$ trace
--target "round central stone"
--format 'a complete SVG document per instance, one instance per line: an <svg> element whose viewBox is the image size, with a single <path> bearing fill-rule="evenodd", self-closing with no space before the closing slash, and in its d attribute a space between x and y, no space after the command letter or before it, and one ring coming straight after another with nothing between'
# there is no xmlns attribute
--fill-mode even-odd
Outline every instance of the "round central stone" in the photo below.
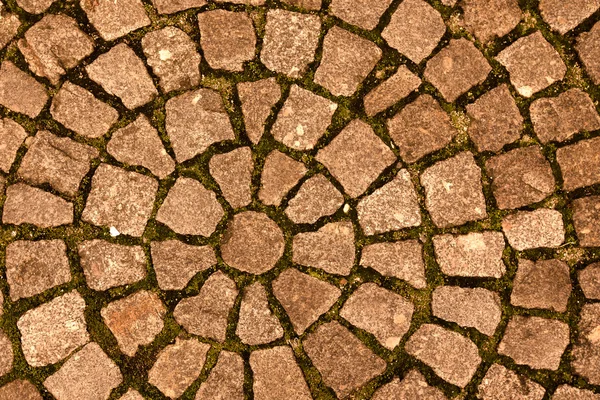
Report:
<svg viewBox="0 0 600 400"><path fill-rule="evenodd" d="M283 233L277 224L265 214L254 212L244 212L234 216L233 220L229 224L226 232L222 239L221 246L222 258L230 266L249 273L260 274L272 269L283 254L285 245Z"/></svg>

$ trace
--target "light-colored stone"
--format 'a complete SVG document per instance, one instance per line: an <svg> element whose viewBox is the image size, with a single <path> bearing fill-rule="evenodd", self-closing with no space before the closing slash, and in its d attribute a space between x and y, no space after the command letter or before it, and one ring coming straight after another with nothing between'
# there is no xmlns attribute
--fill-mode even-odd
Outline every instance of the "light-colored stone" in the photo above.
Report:
<svg viewBox="0 0 600 400"><path fill-rule="evenodd" d="M534 248L545 247L555 248L561 245L565 239L564 227L562 214L558 211L550 209L542 208L534 211L522 211L506 216L502 222L502 228L509 243L515 249L520 251Z"/></svg>
<svg viewBox="0 0 600 400"><path fill-rule="evenodd" d="M522 13L517 0L467 0L462 2L461 6L464 12L463 18L466 28L480 41L484 43L506 35L512 31L520 21L522 17Z"/></svg>
<svg viewBox="0 0 600 400"><path fill-rule="evenodd" d="M236 353L225 351L221 351L217 363L206 380L201 384L194 400L244 400L244 395L243 387L244 381L244 363L242 358Z"/></svg>
<svg viewBox="0 0 600 400"><path fill-rule="evenodd" d="M81 0L81 7L86 14L89 21L98 31L104 40L109 41L119 38L137 29L151 24L150 20L146 14L144 6L141 0L121 0L117 1L109 0Z"/></svg>
<svg viewBox="0 0 600 400"><path fill-rule="evenodd" d="M425 274L425 266L423 258L423 246L418 240L407 240L394 242L376 243L365 246L362 250L361 265L372 268L384 276L389 276L404 280L416 288L421 289L425 288L427 284Z"/></svg>
<svg viewBox="0 0 600 400"><path fill-rule="evenodd" d="M372 400L416 400L420 399L435 400L447 400L442 391L429 385L421 373L416 370L411 370L401 381L397 378L378 389L373 395Z"/></svg>
<svg viewBox="0 0 600 400"><path fill-rule="evenodd" d="M566 385L560 385L554 393L552 400L600 400L600 394L596 394L590 390L577 388Z"/></svg>
<svg viewBox="0 0 600 400"><path fill-rule="evenodd" d="M11 371L13 367L14 360L14 356L12 348L12 343L10 339L4 332L0 330L0 377L2 377ZM0 399L3 399L2 395L0 390Z"/></svg>
<svg viewBox="0 0 600 400"><path fill-rule="evenodd" d="M73 223L73 204L63 199L48 192L21 183L17 183L6 188L6 198L3 209L2 220L3 224L13 224L17 225L26 224L32 224L42 228L54 227Z"/></svg>
<svg viewBox="0 0 600 400"><path fill-rule="evenodd" d="M182 290L196 274L209 268L217 263L214 251L210 246L195 246L184 243L177 240L167 240L165 241L155 241L151 243L151 249L152 261L159 287L163 290Z"/></svg>
<svg viewBox="0 0 600 400"><path fill-rule="evenodd" d="M258 195L260 200L265 204L279 206L283 198L300 180L305 174L307 170L306 166L301 162L293 159L280 151L275 150L266 157L261 177L261 186Z"/></svg>
<svg viewBox="0 0 600 400"><path fill-rule="evenodd" d="M0 169L8 174L11 167L16 158L17 152L28 135L22 126L12 120L2 118L4 119L0 119Z"/></svg>
<svg viewBox="0 0 600 400"><path fill-rule="evenodd" d="M48 95L43 85L9 61L3 61L0 66L0 104L16 112L24 114L31 118L37 117L44 107L48 99Z"/></svg>
<svg viewBox="0 0 600 400"><path fill-rule="evenodd" d="M511 295L511 304L522 307L548 309L553 311L562 312L567 311L567 304L572 290L569 268L565 262L557 260L540 260L536 262L524 259L519 259L517 272L513 282L513 289Z"/></svg>
<svg viewBox="0 0 600 400"><path fill-rule="evenodd" d="M274 106L281 96L281 89L275 78L269 78L253 82L242 82L237 85L238 93L241 103L245 123L246 133L250 139L254 144L258 143L262 137L266 121L270 114Z"/></svg>
<svg viewBox="0 0 600 400"><path fill-rule="evenodd" d="M256 282L246 288L241 304L239 317L236 331L236 335L245 343L251 345L265 344L273 341L283 336L284 331L277 318L272 312L269 307L265 289L260 283Z"/></svg>
<svg viewBox="0 0 600 400"><path fill-rule="evenodd" d="M0 388L0 399L5 400L42 400L40 393L34 385L28 381L22 380L17 379L7 384Z"/></svg>
<svg viewBox="0 0 600 400"><path fill-rule="evenodd" d="M584 378L592 385L600 385L600 370L598 366L600 362L600 303L595 303L591 304L585 304L582 309L580 315L580 319L578 323L578 333L572 351L573 360L571 363L574 373Z"/></svg>
<svg viewBox="0 0 600 400"><path fill-rule="evenodd" d="M333 214L344 204L344 197L324 175L320 174L310 178L304 182L294 197L289 201L288 206L285 211L286 215L296 224L305 223L311 224L316 222L319 218Z"/></svg>
<svg viewBox="0 0 600 400"><path fill-rule="evenodd" d="M600 300L600 263L594 263L589 265L578 273L578 280L586 298L591 299Z"/></svg>
<svg viewBox="0 0 600 400"><path fill-rule="evenodd" d="M390 5L393 0L378 0L367 2L359 0L333 0L330 6L331 12L336 16L349 23L360 27L367 30L371 30L375 28L381 17Z"/></svg>
<svg viewBox="0 0 600 400"><path fill-rule="evenodd" d="M209 163L210 173L219 185L224 197L233 208L239 208L247 205L252 201L251 183L253 168L252 150L248 147L241 147L230 152L213 156Z"/></svg>
<svg viewBox="0 0 600 400"><path fill-rule="evenodd" d="M203 6L207 4L207 0L153 0L154 5L157 9L159 13L164 14L170 14L186 10L192 8L198 8Z"/></svg>
<svg viewBox="0 0 600 400"><path fill-rule="evenodd" d="M600 137L596 137L588 140L582 140L574 144L557 149L556 157L562 173L564 189L571 191L583 187L592 185L600 182L600 174L597 172L600 167Z"/></svg>
<svg viewBox="0 0 600 400"><path fill-rule="evenodd" d="M478 388L478 398L485 400L510 400L514 399L529 400L540 400L544 397L545 389L540 385L527 378L516 373L498 364L493 364L489 369Z"/></svg>
<svg viewBox="0 0 600 400"><path fill-rule="evenodd" d="M564 34L576 27L600 8L600 0L572 0L565 2L558 0L541 0L539 6L540 11L543 18L552 28L562 34Z"/></svg>
<svg viewBox="0 0 600 400"><path fill-rule="evenodd" d="M396 73L376 87L364 97L364 106L366 112L370 117L386 109L407 96L414 91L417 90L421 83L421 79L410 71L405 65L401 65L398 69ZM343 1L353 1L351 0L340 0Z"/></svg>

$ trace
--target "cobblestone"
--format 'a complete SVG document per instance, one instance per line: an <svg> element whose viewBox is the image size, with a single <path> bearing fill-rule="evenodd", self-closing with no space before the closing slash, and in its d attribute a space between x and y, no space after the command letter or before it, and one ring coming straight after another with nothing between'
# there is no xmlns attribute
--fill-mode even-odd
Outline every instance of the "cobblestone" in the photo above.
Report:
<svg viewBox="0 0 600 400"><path fill-rule="evenodd" d="M520 251L533 248L546 247L554 248L559 246L564 242L565 236L563 221L562 216L559 211L542 208L534 211L522 211L505 217L502 223L502 228L510 245L515 249Z"/></svg>
<svg viewBox="0 0 600 400"><path fill-rule="evenodd" d="M209 166L211 174L218 183L225 198L233 208L239 208L248 205L251 201L251 182L253 167L252 153L250 147L243 147L234 150L228 153L216 155L210 161Z"/></svg>
<svg viewBox="0 0 600 400"><path fill-rule="evenodd" d="M563 147L557 150L556 157L562 173L564 183L562 184L566 190L574 190L578 188L592 185L600 182L600 175L595 172L600 165L600 137L587 140L583 140L575 144Z"/></svg>
<svg viewBox="0 0 600 400"><path fill-rule="evenodd" d="M600 341L599 337L600 327L600 304L596 303L594 304L586 304L581 311L581 318L578 324L579 332L572 350L573 361L572 365L576 374L581 376L588 380L592 385L600 385L600 372L597 367L600 357Z"/></svg>
<svg viewBox="0 0 600 400"><path fill-rule="evenodd" d="M2 220L3 224L13 224L17 225L26 224L32 224L42 228L55 227L72 223L73 221L73 204L66 201L61 198L50 193L24 184L19 183L9 186L6 190L6 198L3 211Z"/></svg>
<svg viewBox="0 0 600 400"><path fill-rule="evenodd" d="M258 400L271 400L289 398L301 400L308 400L312 398L309 391L301 371L296 364L294 356L292 352L288 347L279 346L269 349L259 350L251 353L250 360L250 365L255 377L253 387L255 398Z"/></svg>
<svg viewBox="0 0 600 400"><path fill-rule="evenodd" d="M377 390L372 398L374 400L384 400L393 399L397 397L401 398L412 399L426 398L432 400L446 400L447 398L442 391L429 385L423 376L417 370L411 370L402 380L396 379Z"/></svg>
<svg viewBox="0 0 600 400"><path fill-rule="evenodd" d="M464 12L464 24L469 31L474 34L477 39L484 43L507 34L515 28L522 18L522 12L516 0L494 0L490 1L474 0L468 0L462 5Z"/></svg>
<svg viewBox="0 0 600 400"><path fill-rule="evenodd" d="M263 135L266 121L270 114L275 104L281 98L281 89L274 78L269 78L253 82L241 82L237 87L244 117L246 132L251 141L255 144L259 142Z"/></svg>
<svg viewBox="0 0 600 400"><path fill-rule="evenodd" d="M17 152L27 137L27 134L21 125L9 119L0 119L0 168L6 173L8 173L17 155Z"/></svg>
<svg viewBox="0 0 600 400"><path fill-rule="evenodd" d="M417 90L421 83L420 78L414 74L404 66L400 66L394 75L383 82L365 96L364 101L365 110L368 115L372 116L386 109L407 96L414 91Z"/></svg>
<svg viewBox="0 0 600 400"><path fill-rule="evenodd" d="M27 74L9 61L5 61L0 66L0 105L4 106L16 112L24 114L32 118L38 117L48 100L48 95L43 85Z"/></svg>
<svg viewBox="0 0 600 400"><path fill-rule="evenodd" d="M498 364L493 364L487 372L482 382L479 386L479 398L486 400L507 400L517 398L525 400L540 400L544 397L545 389L540 385L526 378L523 378L516 373Z"/></svg>
<svg viewBox="0 0 600 400"><path fill-rule="evenodd" d="M295 186L305 174L307 170L303 164L280 152L275 150L266 157L262 175L262 179L258 197L262 202L268 205L273 205L278 206L283 198L291 188Z"/></svg>
<svg viewBox="0 0 600 400"><path fill-rule="evenodd" d="M271 342L283 336L284 331L277 318L271 311L268 304L267 294L263 286L258 283L254 283L246 289L241 305L239 318L236 333L244 343L251 345L257 345Z"/></svg>
<svg viewBox="0 0 600 400"><path fill-rule="evenodd" d="M39 392L33 384L28 381L24 380L15 380L0 388L0 398L4 400L43 400Z"/></svg>
<svg viewBox="0 0 600 400"><path fill-rule="evenodd" d="M341 207L344 202L344 197L327 178L322 175L317 175L310 178L302 184L296 195L290 200L286 209L286 214L293 222L298 224L303 223L311 224L316 222L319 218L333 214Z"/></svg>
<svg viewBox="0 0 600 400"><path fill-rule="evenodd" d="M98 31L104 40L108 41L116 39L125 35L137 29L150 25L151 22L146 13L143 4L141 0L123 0L115 2L111 0L81 0L81 7L86 14L90 22Z"/></svg>
<svg viewBox="0 0 600 400"><path fill-rule="evenodd" d="M196 395L196 400L202 400L206 399L217 400L223 400L227 399L236 400L243 400L244 363L241 357L237 354L232 352L222 351L219 355L217 363L210 373L209 377L201 385Z"/></svg>
<svg viewBox="0 0 600 400"><path fill-rule="evenodd" d="M426 286L425 267L423 259L421 243L415 240L408 240L389 243L377 243L369 245L363 248L361 261L361 265L372 268L384 276L389 276L404 280L416 288L421 289Z"/></svg>
<svg viewBox="0 0 600 400"><path fill-rule="evenodd" d="M209 268L217 262L213 249L208 246L194 246L175 240L167 240L159 242L152 242L151 247L151 252L154 269L159 287L163 290L182 290L196 274Z"/></svg>
<svg viewBox="0 0 600 400"><path fill-rule="evenodd" d="M589 265L578 273L578 279L585 296L590 299L600 299L600 263L594 263Z"/></svg>
<svg viewBox="0 0 600 400"><path fill-rule="evenodd" d="M600 51L600 47L598 44L598 40L600 37L600 24L596 23L589 32L584 32L579 35L576 46L575 47L588 73L595 84L600 84L600 62L598 62L598 55Z"/></svg>
<svg viewBox="0 0 600 400"><path fill-rule="evenodd" d="M511 297L511 303L514 305L529 308L536 308L549 309L554 311L563 312L567 310L567 303L572 290L570 279L569 269L566 263L558 260L545 260L534 262L520 258L518 268L514 281Z"/></svg>

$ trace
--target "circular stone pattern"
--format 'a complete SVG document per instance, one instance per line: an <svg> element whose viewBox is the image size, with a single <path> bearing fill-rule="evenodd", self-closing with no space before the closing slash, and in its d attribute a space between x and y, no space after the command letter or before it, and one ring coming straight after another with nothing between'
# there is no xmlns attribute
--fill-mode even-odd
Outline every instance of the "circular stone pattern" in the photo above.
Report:
<svg viewBox="0 0 600 400"><path fill-rule="evenodd" d="M229 224L221 243L222 258L229 265L242 271L255 274L260 274L272 269L283 254L285 245L283 233L277 224L265 214L254 212L244 212L234 216L233 220Z"/></svg>

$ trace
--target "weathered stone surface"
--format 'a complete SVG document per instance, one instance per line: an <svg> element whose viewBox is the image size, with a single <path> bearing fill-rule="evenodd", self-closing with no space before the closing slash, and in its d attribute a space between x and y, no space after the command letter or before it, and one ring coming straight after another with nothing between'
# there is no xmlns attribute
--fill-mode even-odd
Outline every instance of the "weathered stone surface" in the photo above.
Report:
<svg viewBox="0 0 600 400"><path fill-rule="evenodd" d="M419 63L425 58L429 56L436 46L446 31L446 27L440 14L431 6L426 2L422 0L409 0L401 2L392 16L390 22L382 32L382 36L388 43L392 47L396 49L415 63Z"/></svg>
<svg viewBox="0 0 600 400"><path fill-rule="evenodd" d="M11 371L13 367L14 357L12 348L12 344L8 336L4 332L0 330L0 378L6 374ZM1 392L0 393L0 399L3 399Z"/></svg>
<svg viewBox="0 0 600 400"><path fill-rule="evenodd" d="M43 85L38 82L32 77L17 67L11 61L3 61L0 66L0 104L16 112L24 114L32 118L37 117L45 105L48 99L48 95Z"/></svg>
<svg viewBox="0 0 600 400"><path fill-rule="evenodd" d="M341 294L341 292L338 288L316 278L302 273L295 269L289 269L281 273L278 278L273 281L273 292L276 297L284 308L289 317L292 324L297 333L301 334L323 314L329 310Z"/></svg>
<svg viewBox="0 0 600 400"><path fill-rule="evenodd" d="M312 399L311 395L301 370L296 363L292 350L288 347L283 346L274 347L274 348L255 351L250 354L250 365L252 369L254 378L253 387L254 396L256 400L297 399L300 400L307 400Z"/></svg>
<svg viewBox="0 0 600 400"><path fill-rule="evenodd" d="M98 31L104 40L108 41L116 39L142 27L150 25L151 21L146 14L142 0L120 0L116 2L112 0L81 0L81 7L86 14L90 22Z"/></svg>
<svg viewBox="0 0 600 400"><path fill-rule="evenodd" d="M34 14L38 14L46 11L49 7L55 0L16 0L17 4L22 8L28 12Z"/></svg>
<svg viewBox="0 0 600 400"><path fill-rule="evenodd" d="M542 17L552 28L562 34L564 34L576 27L600 8L600 0L573 0L565 3L559 0L541 0L539 6Z"/></svg>
<svg viewBox="0 0 600 400"><path fill-rule="evenodd" d="M95 98L93 94L81 87L73 84L69 82L65 82L59 91L54 97L50 109L50 111L54 119L75 132L80 135L91 138L97 138L103 136L117 120L119 115L117 111L107 104Z"/></svg>
<svg viewBox="0 0 600 400"><path fill-rule="evenodd" d="M238 93L240 99L245 122L246 133L250 139L254 144L258 143L262 137L266 120L269 116L274 105L281 98L281 89L275 78L268 78L253 82L242 82L237 85Z"/></svg>
<svg viewBox="0 0 600 400"><path fill-rule="evenodd" d="M278 9L268 11L262 50L260 57L265 66L273 71L285 74L293 78L297 78L304 74L309 63L313 61L319 38L321 23L319 17L315 15L296 13Z"/></svg>
<svg viewBox="0 0 600 400"><path fill-rule="evenodd" d="M456 286L442 286L435 289L432 295L432 310L434 315L447 321L454 322L462 326L475 328L484 334L489 336L493 335L501 319L502 313L500 296L496 293L482 288L463 288Z"/></svg>
<svg viewBox="0 0 600 400"><path fill-rule="evenodd" d="M17 183L6 188L6 199L3 210L2 219L2 223L19 225L24 224L32 224L42 228L53 227L73 223L73 204L68 202L57 196L39 189L21 183Z"/></svg>
<svg viewBox="0 0 600 400"><path fill-rule="evenodd" d="M21 24L19 19L17 15L9 11L4 4L0 3L0 13L2 13L2 20L0 20L0 49L4 48L14 37L17 33L18 29ZM19 1L23 3L23 0Z"/></svg>
<svg viewBox="0 0 600 400"><path fill-rule="evenodd" d="M501 64L505 66L509 73L511 82L514 86L518 93L525 97L530 97L534 94L546 88L555 82L562 80L566 72L566 67L556 50L546 40L540 32L536 31L535 33L522 37L498 54L496 58Z"/></svg>
<svg viewBox="0 0 600 400"><path fill-rule="evenodd" d="M185 93L169 100L166 104L166 129L178 162L183 162L205 151L211 144L226 140L233 140L235 137L229 117L224 108L221 97L218 93L212 90L203 88L195 91Z"/></svg>
<svg viewBox="0 0 600 400"><path fill-rule="evenodd" d="M85 302L78 292L72 291L26 312L17 322L17 326L21 334L21 346L27 363L35 368L59 362L70 355L78 348L90 341L84 316Z"/></svg>
<svg viewBox="0 0 600 400"><path fill-rule="evenodd" d="M146 259L144 251L141 246L128 246L116 244L100 240L90 240L80 244L78 248L80 263L85 275L87 284L91 289L101 291L107 290L113 287L130 284L140 281L146 277Z"/></svg>
<svg viewBox="0 0 600 400"><path fill-rule="evenodd" d="M265 214L252 211L248 211L235 215L221 241L221 249L223 260L229 265L242 271L255 274L261 274L273 268L284 253L284 237L280 227Z"/></svg>
<svg viewBox="0 0 600 400"><path fill-rule="evenodd" d="M562 385L557 388L552 398L554 400L600 400L600 394L595 394L590 390L580 389L566 385Z"/></svg>
<svg viewBox="0 0 600 400"><path fill-rule="evenodd" d="M180 177L170 190L165 200L157 213L156 220L166 225L174 231L180 234L187 235L200 235L208 237L213 233L224 214L221 204L217 201L216 194L203 186L200 182L190 178Z"/></svg>
<svg viewBox="0 0 600 400"><path fill-rule="evenodd" d="M278 206L283 198L292 187L294 187L305 174L307 169L303 163L295 160L281 152L275 150L266 157L261 178L261 185L258 196L261 201L265 204Z"/></svg>
<svg viewBox="0 0 600 400"><path fill-rule="evenodd" d="M377 390L371 400L384 400L405 399L410 400L415 399L442 400L446 400L447 398L442 391L434 387L429 386L423 375L416 370L411 370L401 381L397 378Z"/></svg>
<svg viewBox="0 0 600 400"><path fill-rule="evenodd" d="M205 59L212 68L217 69L223 69L233 71L242 71L244 62L251 60L255 57L256 37L252 21L246 13L221 10L213 10L198 14L198 19L201 37L200 41Z"/></svg>
<svg viewBox="0 0 600 400"><path fill-rule="evenodd" d="M0 388L0 399L5 400L43 400L37 389L33 384L28 381L22 380L15 380Z"/></svg>
<svg viewBox="0 0 600 400"><path fill-rule="evenodd" d="M382 50L370 41L334 25L326 34L323 45L323 56L314 78L314 82L323 86L336 96L351 96L375 66L382 54ZM371 8L371 2L368 7Z"/></svg>
<svg viewBox="0 0 600 400"><path fill-rule="evenodd" d="M600 84L600 28L600 24L596 23L589 32L584 32L579 35L575 47L588 73L596 85Z"/></svg>
<svg viewBox="0 0 600 400"><path fill-rule="evenodd" d="M511 143L519 139L523 124L523 119L514 99L511 95L506 84L502 84L486 93L473 103L466 106L468 115L471 120L468 130L468 134L477 147L479 151L492 151L497 152L501 150L504 145Z"/></svg>
<svg viewBox="0 0 600 400"><path fill-rule="evenodd" d="M339 315L357 327L365 330L374 335L380 343L392 351L400 342L410 327L414 307L412 303L401 296L393 292L380 287L373 283L365 283L358 288L345 303Z"/></svg>
<svg viewBox="0 0 600 400"><path fill-rule="evenodd" d="M316 159L327 167L331 173L341 184L350 196L355 197L361 195L382 172L387 167L397 160L395 155L375 133L369 125L359 120L354 120L346 127L324 148L317 153Z"/></svg>
<svg viewBox="0 0 600 400"><path fill-rule="evenodd" d="M219 355L217 363L206 380L201 385L196 395L196 400L244 400L243 386L244 380L244 363L242 358L236 353L226 351L222 351Z"/></svg>
<svg viewBox="0 0 600 400"><path fill-rule="evenodd" d="M377 243L366 246L362 249L361 265L372 268L384 276L389 276L404 280L416 288L421 289L426 287L425 268L422 252L422 244L416 240L408 240L386 243Z"/></svg>
<svg viewBox="0 0 600 400"><path fill-rule="evenodd" d="M322 0L282 0L283 3L285 3L298 7L308 10L317 10L321 9L322 4ZM225 1L223 0L218 0L221 1Z"/></svg>
<svg viewBox="0 0 600 400"><path fill-rule="evenodd" d="M404 107L395 117L389 120L388 127L390 135L399 147L399 151L402 158L405 162L411 163L416 161L428 154L441 149L450 143L457 132L450 123L450 117L445 113L437 102L430 95L426 94L420 96L413 102Z"/></svg>
<svg viewBox="0 0 600 400"><path fill-rule="evenodd" d="M574 200L572 204L573 212L573 220L580 246L587 247L600 247L600 227L598 223L600 219L600 196L591 196Z"/></svg>
<svg viewBox="0 0 600 400"><path fill-rule="evenodd" d="M578 273L578 280L586 298L600 300L600 263L595 263L589 265Z"/></svg>
<svg viewBox="0 0 600 400"><path fill-rule="evenodd" d="M357 211L360 224L363 230L366 235L371 235L383 233L389 231L418 226L421 224L421 215L416 192L409 173L406 169L402 169L392 181L386 184L369 195L360 200L357 206Z"/></svg>
<svg viewBox="0 0 600 400"><path fill-rule="evenodd" d="M209 162L210 173L219 185L225 198L233 208L243 207L247 205L251 202L251 181L254 164L253 165L252 152L249 147L241 147L230 152L213 156Z"/></svg>
<svg viewBox="0 0 600 400"><path fill-rule="evenodd" d="M521 211L505 217L502 222L502 228L509 243L512 247L519 251L541 247L559 247L564 241L565 235L562 214L555 210L542 208L534 211Z"/></svg>
<svg viewBox="0 0 600 400"><path fill-rule="evenodd" d="M600 183L600 176L597 172L600 167L600 138L596 137L588 140L583 140L575 144L563 147L557 150L556 157L561 169L563 180L563 187L567 190L573 190L578 188Z"/></svg>
<svg viewBox="0 0 600 400"><path fill-rule="evenodd" d="M600 303L585 304L581 311L581 318L578 325L579 331L572 353L574 359L571 364L576 374L581 376L588 380L590 384L596 385L600 385L600 370L597 365L600 363Z"/></svg>
<svg viewBox="0 0 600 400"><path fill-rule="evenodd" d="M110 303L101 310L101 315L106 325L111 331L117 340L119 347L123 353L131 357L135 355L139 347L150 344L154 339L162 330L164 325L163 321L166 311L166 309L159 297L153 292L142 290L122 299Z"/></svg>
<svg viewBox="0 0 600 400"><path fill-rule="evenodd" d="M159 287L163 290L182 290L196 274L209 268L217 262L214 251L210 246L194 246L175 240L167 240L165 241L156 241L151 243L151 249L152 261Z"/></svg>
<svg viewBox="0 0 600 400"><path fill-rule="evenodd" d="M9 244L6 248L6 281L9 285L9 293L12 301L36 295L56 286L69 282L71 278L69 263L66 252L66 244L61 240L42 240L38 241L16 241Z"/></svg>
<svg viewBox="0 0 600 400"><path fill-rule="evenodd" d="M0 169L5 172L8 173L16 157L18 150L28 135L22 126L12 120L2 118L0 121Z"/></svg>
<svg viewBox="0 0 600 400"><path fill-rule="evenodd" d="M214 339L220 341L224 341L226 336L227 320L230 312L238 293L235 282L219 271L210 276L201 288L199 294L193 297L181 300L174 310L173 314L177 322L185 328L189 333Z"/></svg>
<svg viewBox="0 0 600 400"><path fill-rule="evenodd" d="M567 324L561 321L545 319L538 317L525 317L516 315L512 317L506 329L504 337L498 347L498 353L504 355L511 357L518 364L523 364L535 369L544 369L557 370L559 366L561 357L566 348L569 343L569 328Z"/></svg>
<svg viewBox="0 0 600 400"><path fill-rule="evenodd" d="M201 7L207 4L207 0L153 0L154 5L157 9L159 13L164 14L170 14L186 10L192 8Z"/></svg>
<svg viewBox="0 0 600 400"><path fill-rule="evenodd" d="M128 171L106 164L101 164L97 169L92 179L92 188L87 200L86 206L82 214L82 220L100 226L114 227L121 233L134 236L141 236L144 231L152 210L155 197L158 187L158 182L150 177L137 173Z"/></svg>
<svg viewBox="0 0 600 400"><path fill-rule="evenodd" d="M137 391L133 389L129 389L119 400L144 400L142 396Z"/></svg>
<svg viewBox="0 0 600 400"><path fill-rule="evenodd" d="M464 13L463 18L466 28L479 40L484 43L507 34L515 28L522 18L522 12L518 4L517 0L489 0L485 1L479 0L468 0L461 3Z"/></svg>
<svg viewBox="0 0 600 400"><path fill-rule="evenodd" d="M47 183L60 192L73 196L77 193L81 181L90 169L91 160L99 156L99 152L95 148L77 142L69 138L56 136L47 131L39 131L31 142L29 149L23 158L18 171L18 175L33 184L40 185Z"/></svg>
<svg viewBox="0 0 600 400"><path fill-rule="evenodd" d="M283 336L284 331L275 315L270 310L265 289L260 283L256 282L245 289L244 296L242 300L236 334L245 343L251 345L265 344L273 341Z"/></svg>
<svg viewBox="0 0 600 400"><path fill-rule="evenodd" d="M333 0L330 5L331 12L336 16L349 23L360 27L367 30L371 30L375 28L383 14L391 4L392 0L379 0L368 2L357 0Z"/></svg>
<svg viewBox="0 0 600 400"><path fill-rule="evenodd" d="M477 397L483 400L508 400L512 399L533 400L540 400L544 397L545 389L540 385L498 364L493 364L489 369L478 388L479 392Z"/></svg>
<svg viewBox="0 0 600 400"><path fill-rule="evenodd" d="M333 214L344 204L344 197L324 175L320 174L310 178L304 182L294 197L289 201L288 206L285 211L286 215L295 223L306 223L311 224L316 222L319 218Z"/></svg>
<svg viewBox="0 0 600 400"><path fill-rule="evenodd" d="M566 312L568 300L572 289L568 264L558 260L542 260L535 262L524 259L519 259L519 263L516 275L513 284L513 290L511 296L511 303L514 305L529 308L537 308L548 309L559 312Z"/></svg>
<svg viewBox="0 0 600 400"><path fill-rule="evenodd" d="M292 259L294 263L305 265L322 269L328 273L344 275L348 275L354 263L355 257L354 234L352 223L344 220L343 222L333 222L327 224L315 232L306 232L297 234L293 240L293 254Z"/></svg>
<svg viewBox="0 0 600 400"><path fill-rule="evenodd" d="M195 339L185 339L177 338L174 344L168 346L160 352L155 363L148 373L148 382L156 387L165 395L171 398L179 398L199 375L205 362L207 353L210 348L209 344L202 343Z"/></svg>
<svg viewBox="0 0 600 400"><path fill-rule="evenodd" d="M159 30L147 33L142 40L142 47L148 64L159 78L159 82L160 86L164 92L186 89L196 86L200 83L200 70L199 72L201 58L196 49L196 45L186 33L172 26L169 26Z"/></svg>
<svg viewBox="0 0 600 400"><path fill-rule="evenodd" d="M297 150L305 150L312 149L323 135L330 124L334 113L337 108L337 104L313 93L294 84L290 89L290 93L277 117L276 121L272 128L272 133L274 138L287 146Z"/></svg>
<svg viewBox="0 0 600 400"><path fill-rule="evenodd" d="M62 15L48 14L26 32L24 38L18 42L19 49L25 58L32 72L39 76L48 78L52 84L57 84L62 76L70 69L74 67L93 52L94 48L92 40L78 28L77 22L72 18Z"/></svg>
<svg viewBox="0 0 600 400"><path fill-rule="evenodd" d="M364 106L366 112L370 117L386 109L407 96L418 88L421 83L421 79L405 67L407 66L401 65L395 74L383 82L366 95L364 99Z"/></svg>
<svg viewBox="0 0 600 400"><path fill-rule="evenodd" d="M304 342L304 348L314 365L320 372L324 382L334 390L339 397L344 398L353 391L384 371L386 367L386 362L374 354L360 341L345 328L337 322L333 321L318 327L316 331L310 334Z"/></svg>
<svg viewBox="0 0 600 400"><path fill-rule="evenodd" d="M418 329L410 338L405 346L406 352L431 367L438 376L448 382L461 387L466 386L476 371L481 361L478 352L477 346L470 340L456 332L448 330L436 325L430 324L425 324Z"/></svg>

